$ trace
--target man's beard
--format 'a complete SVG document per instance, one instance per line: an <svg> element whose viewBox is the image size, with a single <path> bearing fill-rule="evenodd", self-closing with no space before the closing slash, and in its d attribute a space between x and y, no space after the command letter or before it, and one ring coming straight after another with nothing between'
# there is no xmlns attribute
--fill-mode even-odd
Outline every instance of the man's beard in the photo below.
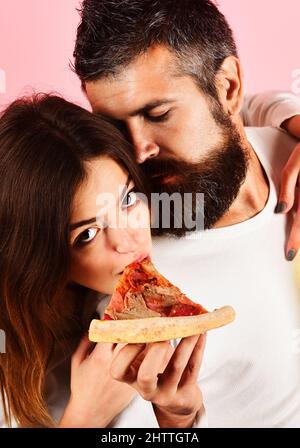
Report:
<svg viewBox="0 0 300 448"><path fill-rule="evenodd" d="M223 142L213 149L205 159L197 163L191 163L176 159L160 160L155 158L149 160L141 166L150 184L151 193L166 194L171 195L178 192L181 196L183 207L166 207L162 205L157 216L157 206L155 215L152 208L152 235L165 235L181 237L192 231L212 228L229 209L236 198L246 177L249 157L243 145L239 134L235 127L224 113L219 111L212 111L215 118L223 132ZM164 215L166 209L170 210L169 225L165 226ZM190 200L186 206L184 193L189 193ZM204 208L202 194L200 202L198 193L204 193ZM187 225L185 220L187 215L191 216ZM164 182L162 177L166 175L170 178ZM195 225L190 227L191 221Z"/></svg>

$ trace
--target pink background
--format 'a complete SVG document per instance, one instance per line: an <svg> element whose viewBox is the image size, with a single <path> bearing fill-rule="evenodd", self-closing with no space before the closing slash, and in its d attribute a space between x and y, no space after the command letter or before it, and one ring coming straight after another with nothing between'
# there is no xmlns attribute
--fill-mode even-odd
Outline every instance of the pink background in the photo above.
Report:
<svg viewBox="0 0 300 448"><path fill-rule="evenodd" d="M31 92L33 87L36 91L56 91L62 93L68 99L84 105L88 105L80 90L79 82L68 66L68 62L72 57L76 28L79 18L75 8L79 6L79 0L0 0L0 84L2 78L2 90L0 85L0 108L19 95ZM271 0L219 0L219 5L233 27L239 48L245 72L246 90L252 92L270 89L290 90L293 82L292 72L300 67L300 55L299 51L300 39L300 0L275 1ZM6 76L6 93L3 93L3 70Z"/></svg>

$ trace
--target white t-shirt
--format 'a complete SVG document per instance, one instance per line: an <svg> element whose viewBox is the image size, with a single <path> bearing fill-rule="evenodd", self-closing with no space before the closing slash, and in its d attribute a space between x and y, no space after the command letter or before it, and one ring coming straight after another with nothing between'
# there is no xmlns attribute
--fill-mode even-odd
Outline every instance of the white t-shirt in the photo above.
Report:
<svg viewBox="0 0 300 448"><path fill-rule="evenodd" d="M198 240L169 241L161 238L154 240L154 260L158 268L193 299L210 309L229 304L234 306L237 312L236 322L228 327L210 332L200 379L206 411L200 412L193 427L218 426L296 426L294 418L300 422L298 404L300 400L293 388L299 383L299 356L289 356L285 347L294 347L293 331L300 328L296 303L296 293L292 280L291 263L285 262L283 254L285 217L281 215L273 215L281 170L296 142L283 133L268 129L248 129L249 137L260 158L265 159L264 166L271 179L271 195L266 209L253 219L234 226L207 232ZM258 126L269 124L279 127L284 120L300 113L300 99L291 94L272 93L246 97L242 114L246 124ZM46 399L51 414L57 422L62 415L69 398L70 378L70 358L59 363L47 376ZM158 426L151 404L137 395L132 402L112 423L111 427L125 428L130 427L153 428ZM272 369L280 364L278 360L285 360L287 366L278 370L282 373L275 375ZM98 307L101 314L109 298L105 298ZM5 426L0 402L0 428ZM272 320L268 307L273 298ZM286 303L279 298L288 295ZM272 340L277 349L272 351ZM174 346L179 341L173 341ZM266 225L270 220L271 226Z"/></svg>
<svg viewBox="0 0 300 448"><path fill-rule="evenodd" d="M285 260L284 249L290 221L285 215L274 213L278 196L280 176L283 167L296 142L282 131L269 128L247 128L247 135L269 178L270 192L266 207L253 218L231 226L192 234L192 238L173 239L159 238L154 239L154 261L160 272L182 289L191 298L209 310L232 304L236 311L236 321L228 326L209 332L199 383L203 393L206 416L206 424L210 427L300 427L300 348L297 352L297 333L300 329L300 295L296 287L293 263Z"/></svg>

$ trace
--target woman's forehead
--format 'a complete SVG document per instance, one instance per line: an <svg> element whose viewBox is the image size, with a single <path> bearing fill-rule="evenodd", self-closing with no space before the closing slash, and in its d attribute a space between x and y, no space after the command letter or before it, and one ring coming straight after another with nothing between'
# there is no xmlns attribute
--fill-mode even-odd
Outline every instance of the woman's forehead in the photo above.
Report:
<svg viewBox="0 0 300 448"><path fill-rule="evenodd" d="M113 197L117 200L119 198L121 190L123 190L126 185L128 178L128 174L125 169L112 159L107 157L100 157L102 158L95 159L86 163L86 170L87 176L76 192L73 202L73 207L72 220L80 220L83 215L82 219L86 219L86 216L98 212L100 203L107 198Z"/></svg>

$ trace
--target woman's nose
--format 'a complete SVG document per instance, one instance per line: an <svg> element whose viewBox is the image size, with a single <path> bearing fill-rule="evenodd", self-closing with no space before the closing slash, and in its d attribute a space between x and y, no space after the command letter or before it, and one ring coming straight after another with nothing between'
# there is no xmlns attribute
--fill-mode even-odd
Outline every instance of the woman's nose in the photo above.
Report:
<svg viewBox="0 0 300 448"><path fill-rule="evenodd" d="M119 253L127 253L136 252L138 248L138 245L134 237L127 229L115 228L108 228L107 233L110 243L115 251Z"/></svg>

